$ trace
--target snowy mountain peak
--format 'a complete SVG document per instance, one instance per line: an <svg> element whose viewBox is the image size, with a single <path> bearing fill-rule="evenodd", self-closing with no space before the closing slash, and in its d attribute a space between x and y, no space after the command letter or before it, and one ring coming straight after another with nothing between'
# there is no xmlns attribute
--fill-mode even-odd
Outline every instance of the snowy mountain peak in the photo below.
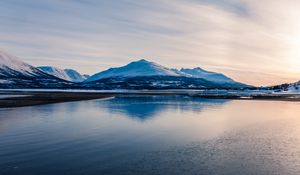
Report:
<svg viewBox="0 0 300 175"><path fill-rule="evenodd" d="M144 59L140 59L142 60L135 61L121 67L111 68L102 72L100 72L92 76L86 80L87 82L91 81L95 81L100 79L114 77L128 77L149 76L180 76L179 74L168 68L160 65L156 63L148 61Z"/></svg>
<svg viewBox="0 0 300 175"><path fill-rule="evenodd" d="M5 69L16 71L18 71L24 74L31 74L32 72L33 67L28 64L25 63L15 56L9 54L5 52L0 50L0 68Z"/></svg>
<svg viewBox="0 0 300 175"><path fill-rule="evenodd" d="M141 59L139 60L134 62L147 63L151 63L151 62L145 59Z"/></svg>
<svg viewBox="0 0 300 175"><path fill-rule="evenodd" d="M144 59L139 59L141 60L131 62L128 64L127 65L127 66L134 65L150 65L155 64L155 63L148 61Z"/></svg>
<svg viewBox="0 0 300 175"><path fill-rule="evenodd" d="M205 72L210 72L208 71L207 71L199 67L194 68L192 69L195 70Z"/></svg>
<svg viewBox="0 0 300 175"><path fill-rule="evenodd" d="M152 68L155 67L162 69L170 69L168 68L167 68L158 64L154 62L149 61L145 59L139 59L141 60L131 62L125 66L133 67L137 66L137 67L139 66L152 67Z"/></svg>
<svg viewBox="0 0 300 175"><path fill-rule="evenodd" d="M29 78L30 77L44 77L45 75L48 76L42 72L34 67L22 61L17 57L0 50L0 76L3 77L11 77L9 78L16 77L14 78L19 77L17 78L25 77Z"/></svg>
<svg viewBox="0 0 300 175"><path fill-rule="evenodd" d="M56 67L48 66L42 66L40 67L36 67L40 70L48 74L52 75L61 79L73 82L81 82L85 80L86 79L85 76L82 75L76 71L72 69L61 69Z"/></svg>

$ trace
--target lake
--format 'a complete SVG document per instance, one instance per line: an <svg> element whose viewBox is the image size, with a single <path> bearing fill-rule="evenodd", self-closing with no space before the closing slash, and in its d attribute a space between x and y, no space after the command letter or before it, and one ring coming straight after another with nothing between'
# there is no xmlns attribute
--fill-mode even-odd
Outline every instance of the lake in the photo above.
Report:
<svg viewBox="0 0 300 175"><path fill-rule="evenodd" d="M300 103L296 102L266 101L204 99L179 96L119 96L111 99L63 103L8 109L0 109L0 174L40 175L69 174L162 174L224 174L228 175L237 174L247 175L254 174L300 174Z"/></svg>

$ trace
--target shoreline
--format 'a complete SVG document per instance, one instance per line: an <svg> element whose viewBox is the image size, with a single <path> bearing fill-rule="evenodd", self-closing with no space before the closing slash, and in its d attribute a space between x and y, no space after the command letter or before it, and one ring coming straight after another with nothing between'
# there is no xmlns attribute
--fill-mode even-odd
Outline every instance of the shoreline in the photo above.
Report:
<svg viewBox="0 0 300 175"><path fill-rule="evenodd" d="M49 104L68 102L80 101L110 98L121 95L130 95L128 96L137 95L179 95L188 96L192 98L218 99L237 100L248 100L271 101L283 101L300 102L300 94L264 94L244 96L236 95L228 95L208 94L210 95L197 94L197 91L178 91L174 90L166 91L108 91L97 92L95 91L85 92L59 91L16 91L10 90L6 91L0 90L0 108L9 108L31 106ZM1 95L3 96L1 99Z"/></svg>
<svg viewBox="0 0 300 175"><path fill-rule="evenodd" d="M114 97L113 95L109 94L101 94L81 93L29 93L27 92L22 94L20 93L15 93L10 95L21 95L18 97L9 97L0 99L0 108L9 108L20 107L31 106L48 104L61 103L68 102L81 101L99 99L104 99ZM4 95L8 95L10 94L6 94Z"/></svg>

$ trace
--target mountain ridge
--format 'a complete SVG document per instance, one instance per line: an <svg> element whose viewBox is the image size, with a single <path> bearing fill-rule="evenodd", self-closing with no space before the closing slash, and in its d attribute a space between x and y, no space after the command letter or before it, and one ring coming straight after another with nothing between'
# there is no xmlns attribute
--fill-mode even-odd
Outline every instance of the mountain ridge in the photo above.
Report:
<svg viewBox="0 0 300 175"><path fill-rule="evenodd" d="M46 73L71 82L77 82L75 83L81 82L85 80L87 75L85 76L80 74L80 73L73 69L62 69L52 66L39 66L38 69Z"/></svg>
<svg viewBox="0 0 300 175"><path fill-rule="evenodd" d="M66 87L68 86L68 82L43 72L33 66L22 61L17 57L13 55L7 53L3 51L0 51L0 87L3 88L45 88L62 87Z"/></svg>
<svg viewBox="0 0 300 175"><path fill-rule="evenodd" d="M110 68L106 70L96 73L86 80L86 82L94 81L105 78L116 77L125 77L146 76L155 76L162 75L175 76L179 76L179 75L170 69L153 62L148 61L144 59L139 59L141 60L131 62L125 66Z"/></svg>
<svg viewBox="0 0 300 175"><path fill-rule="evenodd" d="M112 77L118 78L122 77L123 78L135 77L144 76L144 77L151 76L177 76L197 78L202 78L207 80L210 81L218 83L237 83L232 79L220 73L212 72L205 70L199 67L188 69L190 68L181 68L180 70L172 68L168 68L164 66L158 64L154 62L148 61L144 59L139 59L141 60L131 62L124 66L111 68L108 69L97 73L93 75L84 82L90 82L95 81L106 78L114 78Z"/></svg>
<svg viewBox="0 0 300 175"><path fill-rule="evenodd" d="M61 69L49 66L37 67L32 66L22 61L18 58L12 55L0 51L0 87L21 88L69 88L108 89L184 89L223 88L241 88L250 87L250 86L237 82L223 74L207 71L198 67L190 69L186 68L178 69L169 68L156 63L143 59L131 62L123 66L108 69L97 73L88 78L88 75L81 75L76 70L70 69ZM83 79L87 79L84 82Z"/></svg>

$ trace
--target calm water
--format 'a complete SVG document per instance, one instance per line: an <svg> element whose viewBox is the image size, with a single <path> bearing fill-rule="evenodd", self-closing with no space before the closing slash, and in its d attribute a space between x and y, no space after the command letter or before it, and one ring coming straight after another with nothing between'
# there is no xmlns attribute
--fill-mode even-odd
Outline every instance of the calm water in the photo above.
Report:
<svg viewBox="0 0 300 175"><path fill-rule="evenodd" d="M61 174L189 174L263 174L300 174L300 103L291 102L210 100L182 97L144 96L136 96L134 97L117 97L113 99L76 102L45 105L12 109L0 109L0 174L28 174L32 175Z"/></svg>

